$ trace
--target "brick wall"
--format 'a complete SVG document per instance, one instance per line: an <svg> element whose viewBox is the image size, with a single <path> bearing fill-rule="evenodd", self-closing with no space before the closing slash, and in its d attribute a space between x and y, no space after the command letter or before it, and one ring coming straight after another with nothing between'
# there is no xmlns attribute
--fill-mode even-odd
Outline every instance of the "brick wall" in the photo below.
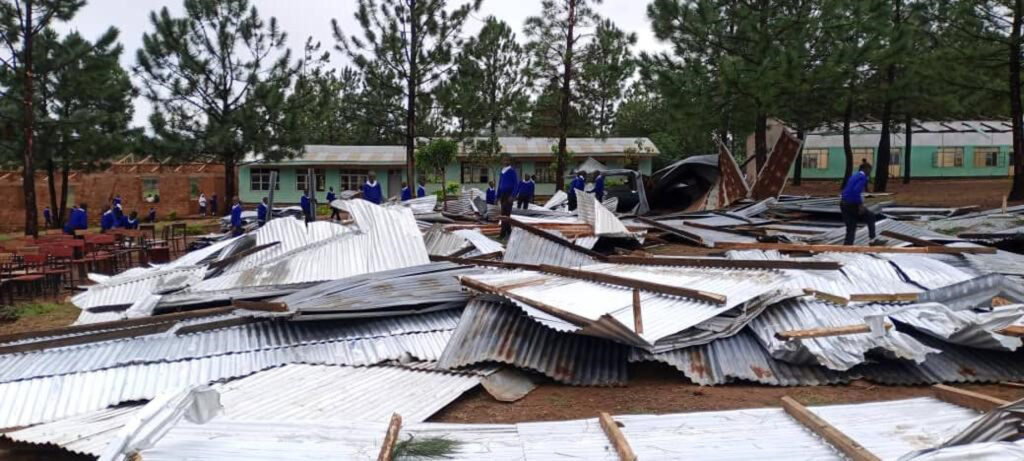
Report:
<svg viewBox="0 0 1024 461"><path fill-rule="evenodd" d="M198 213L198 202L190 197L191 183L195 181L200 190L210 197L215 190L218 196L219 212L225 212L224 176L223 167L216 165L159 166L146 164L138 165L119 165L101 172L91 173L73 173L69 182L73 189L73 198L69 193L69 201L88 204L90 225L97 225L103 208L114 194L120 194L125 212L138 211L140 217L145 217L151 205L156 209L159 220L167 220L170 213L174 212L179 218ZM11 172L0 176L0 232L15 232L24 230L24 201L20 173ZM36 174L36 196L39 213L40 226L42 226L42 210L51 203L46 175ZM143 200L143 178L156 178L160 199L160 203L148 203ZM60 178L58 172L56 189L59 199L60 189Z"/></svg>

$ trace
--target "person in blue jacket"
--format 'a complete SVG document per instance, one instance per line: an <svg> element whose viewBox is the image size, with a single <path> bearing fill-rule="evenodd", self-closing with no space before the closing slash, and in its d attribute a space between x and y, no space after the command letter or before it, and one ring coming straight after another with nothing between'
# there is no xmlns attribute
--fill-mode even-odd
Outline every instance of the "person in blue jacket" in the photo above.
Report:
<svg viewBox="0 0 1024 461"><path fill-rule="evenodd" d="M379 205L382 201L382 192L380 184L377 182L375 173L370 171L367 180L362 187L363 198L372 203Z"/></svg>
<svg viewBox="0 0 1024 461"><path fill-rule="evenodd" d="M52 214L50 209L47 205L43 210L44 224L46 228L48 228L52 227L53 220L52 219Z"/></svg>
<svg viewBox="0 0 1024 461"><path fill-rule="evenodd" d="M230 212L231 232L233 236L237 236L243 234L242 225L242 220L241 216L242 212L242 206L238 197L236 195L233 199L233 205Z"/></svg>
<svg viewBox="0 0 1024 461"><path fill-rule="evenodd" d="M424 181L423 179L419 180L418 185L416 190L416 194L417 198L421 198L426 196L426 193Z"/></svg>
<svg viewBox="0 0 1024 461"><path fill-rule="evenodd" d="M109 206L105 206L101 215L100 222L100 232L103 233L115 227L115 217L113 212Z"/></svg>
<svg viewBox="0 0 1024 461"><path fill-rule="evenodd" d="M157 214L155 208L156 207L150 207L147 217L147 222L151 223L155 223L157 219Z"/></svg>
<svg viewBox="0 0 1024 461"><path fill-rule="evenodd" d="M125 220L125 222L123 226L125 229L134 230L138 229L139 222L138 221L138 212L133 210Z"/></svg>
<svg viewBox="0 0 1024 461"><path fill-rule="evenodd" d="M259 227L262 227L266 222L269 214L268 199L267 197L263 197L257 209L257 223Z"/></svg>
<svg viewBox="0 0 1024 461"><path fill-rule="evenodd" d="M300 199L300 206L302 210L305 222L311 222L311 202L307 192L303 192L303 193Z"/></svg>
<svg viewBox="0 0 1024 461"><path fill-rule="evenodd" d="M400 197L401 201L407 201L412 199L412 191L408 185L407 182L403 181L401 191Z"/></svg>
<svg viewBox="0 0 1024 461"><path fill-rule="evenodd" d="M88 228L88 224L87 205L83 203L73 208L69 214L69 218L64 228L65 233L74 235L75 230L83 230Z"/></svg>
<svg viewBox="0 0 1024 461"><path fill-rule="evenodd" d="M496 204L496 191L494 181L490 181L488 184L488 188L486 192L485 198L488 205L492 205Z"/></svg>
<svg viewBox="0 0 1024 461"><path fill-rule="evenodd" d="M128 230L128 224L129 216L123 213L117 214L115 212L116 223L115 227L123 228Z"/></svg>
<svg viewBox="0 0 1024 461"><path fill-rule="evenodd" d="M871 240L875 240L875 215L864 206L862 195L867 184L872 167L866 162L862 162L857 172L849 177L846 184L841 193L840 210L846 229L844 245L853 245L858 221L862 220L866 222Z"/></svg>
<svg viewBox="0 0 1024 461"><path fill-rule="evenodd" d="M602 172L598 171L595 178L593 192L599 203L603 201L605 194L605 178Z"/></svg>
<svg viewBox="0 0 1024 461"><path fill-rule="evenodd" d="M328 203L329 204L337 199L337 197L334 191L333 187L329 187L326 195L326 199Z"/></svg>
<svg viewBox="0 0 1024 461"><path fill-rule="evenodd" d="M506 158L506 165L501 171L497 191L498 202L500 203L501 225L500 239L508 237L511 232L511 224L510 217L513 204L513 200L518 184L518 174L511 161L511 158Z"/></svg>
<svg viewBox="0 0 1024 461"><path fill-rule="evenodd" d="M118 207L122 205L122 201L121 196L117 193L112 200L112 203L114 208Z"/></svg>
<svg viewBox="0 0 1024 461"><path fill-rule="evenodd" d="M535 189L535 183L532 176L524 175L524 180L521 182L517 191L517 204L519 209L528 209L528 205L533 201Z"/></svg>
<svg viewBox="0 0 1024 461"><path fill-rule="evenodd" d="M340 211L336 208L330 205L336 200L337 200L337 196L334 191L333 187L329 187L329 190L327 196L328 205L331 209L331 213L330 220L341 220Z"/></svg>
<svg viewBox="0 0 1024 461"><path fill-rule="evenodd" d="M576 175L571 182L567 191L568 199L568 207L569 211L574 211L577 207L577 203L576 190L585 190L585 183L584 174L582 171L578 171Z"/></svg>

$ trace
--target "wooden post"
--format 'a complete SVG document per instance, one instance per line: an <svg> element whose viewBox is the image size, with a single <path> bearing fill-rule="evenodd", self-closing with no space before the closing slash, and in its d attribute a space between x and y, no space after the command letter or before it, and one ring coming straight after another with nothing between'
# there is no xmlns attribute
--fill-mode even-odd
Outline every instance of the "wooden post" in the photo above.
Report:
<svg viewBox="0 0 1024 461"><path fill-rule="evenodd" d="M984 412L990 411L1011 402L1004 400L981 393L960 389L945 385L940 384L932 386L935 393L936 397L946 402Z"/></svg>
<svg viewBox="0 0 1024 461"><path fill-rule="evenodd" d="M641 308L640 295L640 290L634 288L633 293L633 312L635 332L639 335L643 335L643 328Z"/></svg>
<svg viewBox="0 0 1024 461"><path fill-rule="evenodd" d="M1007 206L1008 196L1004 195L1002 199L1002 205L1001 209L1003 215L1007 213Z"/></svg>
<svg viewBox="0 0 1024 461"><path fill-rule="evenodd" d="M784 410L801 424L816 433L837 449L855 461L880 461L880 459L861 445L809 410L801 404L788 396L783 396L782 402Z"/></svg>
<svg viewBox="0 0 1024 461"><path fill-rule="evenodd" d="M378 461L392 461L394 449L398 439L398 437L402 422L401 416L397 413L393 413L378 457Z"/></svg>
<svg viewBox="0 0 1024 461"><path fill-rule="evenodd" d="M778 332L775 335L777 339L782 340L802 339L845 335L870 333L871 329L867 324L855 325L797 330L790 330ZM890 324L886 324L884 329L889 330L893 327Z"/></svg>
<svg viewBox="0 0 1024 461"><path fill-rule="evenodd" d="M637 457L632 450L628 442L620 430L617 424L609 414L605 412L601 412L599 418L600 423L603 430L615 449L619 457L620 461L636 461Z"/></svg>

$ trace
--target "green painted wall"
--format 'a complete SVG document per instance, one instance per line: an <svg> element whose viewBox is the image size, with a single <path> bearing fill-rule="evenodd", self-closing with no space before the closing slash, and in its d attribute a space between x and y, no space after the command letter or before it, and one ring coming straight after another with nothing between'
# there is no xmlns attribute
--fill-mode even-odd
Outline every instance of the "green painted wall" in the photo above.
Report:
<svg viewBox="0 0 1024 461"><path fill-rule="evenodd" d="M1000 153L998 159L998 167L974 167L974 146L964 146L964 161L962 167L935 167L933 157L939 146L913 146L911 156L911 173L914 178L968 177L1004 177L1009 175L1009 159L1011 147L1007 146L1000 146ZM845 168L845 155L843 147L829 147L827 168L821 169L802 168L802 178L807 179L842 179ZM877 165L877 149L873 149L873 165ZM858 165L854 164L852 168L856 169ZM901 163L900 176L903 172ZM792 178L793 171L789 174Z"/></svg>

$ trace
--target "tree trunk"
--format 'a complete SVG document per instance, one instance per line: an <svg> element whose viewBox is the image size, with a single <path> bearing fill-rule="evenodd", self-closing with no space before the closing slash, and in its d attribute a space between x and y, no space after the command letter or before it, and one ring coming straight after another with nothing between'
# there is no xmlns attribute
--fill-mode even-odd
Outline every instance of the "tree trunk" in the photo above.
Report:
<svg viewBox="0 0 1024 461"><path fill-rule="evenodd" d="M760 175L761 170L766 162L768 150L767 145L767 116L760 112L757 113L755 123L755 157L757 171Z"/></svg>
<svg viewBox="0 0 1024 461"><path fill-rule="evenodd" d="M794 167L793 184L797 186L801 185L802 179L802 160L803 151L804 147L803 142L805 138L804 130L800 129L801 130L797 130L797 137L801 142L801 144L795 160Z"/></svg>
<svg viewBox="0 0 1024 461"><path fill-rule="evenodd" d="M25 225L24 235L38 236L38 223L34 176L35 171L34 160L34 103L33 58L32 54L33 46L33 34L31 30L35 27L33 23L32 0L25 0L25 7L26 14L24 26L23 49L22 53L24 65L23 107L23 126L25 142L23 154L23 182Z"/></svg>
<svg viewBox="0 0 1024 461"><path fill-rule="evenodd" d="M225 155L223 159L225 179L225 204L228 209L231 207L226 205L232 202L233 198L238 196L236 172L236 161L234 155Z"/></svg>
<svg viewBox="0 0 1024 461"><path fill-rule="evenodd" d="M417 22L415 18L416 0L410 0L409 11L409 25L410 33L409 48L409 76L407 80L407 102L406 125L406 149L407 171L407 183L411 186L416 183L415 154L416 120L416 109L415 104L418 91L418 50L417 43L418 37ZM441 189L446 186L442 177Z"/></svg>
<svg viewBox="0 0 1024 461"><path fill-rule="evenodd" d="M1013 20L1009 50L1010 67L1009 78L1011 115L1012 121L1013 156L1014 174L1012 187L1008 199L1013 200L1024 200L1024 126L1021 121L1024 114L1021 98L1021 36L1024 11L1024 0L1015 0L1013 11Z"/></svg>
<svg viewBox="0 0 1024 461"><path fill-rule="evenodd" d="M853 172L853 155L851 139L850 127L852 119L853 109L853 96L852 92L848 97L844 111L843 128L843 141L845 162L844 175L840 187L845 188L847 181Z"/></svg>
<svg viewBox="0 0 1024 461"><path fill-rule="evenodd" d="M877 153L875 172L875 192L885 192L887 187L891 152L891 142L890 138L892 117L893 102L893 98L890 92L895 79L895 64L889 64L887 67L887 77L886 96L881 117L881 130Z"/></svg>
<svg viewBox="0 0 1024 461"><path fill-rule="evenodd" d="M51 218L57 211L56 183L55 178L55 166L52 158L48 158L46 169L47 175L48 189L50 202ZM55 220L51 224L52 227L55 222Z"/></svg>
<svg viewBox="0 0 1024 461"><path fill-rule="evenodd" d="M556 163L556 190L564 189L565 161L567 154L567 138L570 118L571 96L571 85L573 62L574 31L576 19L576 12L577 0L568 0L566 47L563 63L563 70L561 94L558 152Z"/></svg>
<svg viewBox="0 0 1024 461"><path fill-rule="evenodd" d="M54 209L56 228L62 228L66 218L69 187L70 168L69 163L66 158L62 165L61 190L61 197L59 205L59 211Z"/></svg>
<svg viewBox="0 0 1024 461"><path fill-rule="evenodd" d="M905 123L905 139L904 158L902 167L903 177L903 184L910 184L911 178L911 159L913 127L913 118L907 113Z"/></svg>

